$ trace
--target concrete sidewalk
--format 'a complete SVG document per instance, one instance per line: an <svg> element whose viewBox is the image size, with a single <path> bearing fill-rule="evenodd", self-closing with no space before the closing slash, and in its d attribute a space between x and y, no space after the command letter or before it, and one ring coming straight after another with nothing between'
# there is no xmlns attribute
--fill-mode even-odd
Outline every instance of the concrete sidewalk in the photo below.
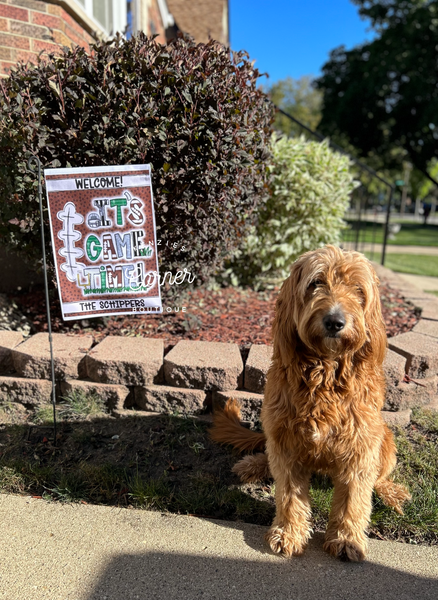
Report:
<svg viewBox="0 0 438 600"><path fill-rule="evenodd" d="M367 562L359 564L345 563L332 558L322 551L322 535L316 534L303 558L286 559L270 554L263 543L264 527L151 512L80 504L64 505L26 497L0 495L0 598L6 600L173 600L215 599L264 600L366 599L385 600L436 600L438 596L438 547L425 547L371 540Z"/></svg>

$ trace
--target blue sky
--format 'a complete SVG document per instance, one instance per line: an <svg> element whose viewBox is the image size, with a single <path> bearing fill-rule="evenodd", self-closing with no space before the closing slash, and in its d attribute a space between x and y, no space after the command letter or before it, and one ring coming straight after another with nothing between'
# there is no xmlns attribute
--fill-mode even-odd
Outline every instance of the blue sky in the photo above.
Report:
<svg viewBox="0 0 438 600"><path fill-rule="evenodd" d="M359 18L357 7L348 0L229 0L231 46L233 50L246 50L260 71L269 73L269 84L289 76L297 78L303 75L317 76L327 59L331 50L341 44L349 48L373 38L373 33L369 30L369 22Z"/></svg>

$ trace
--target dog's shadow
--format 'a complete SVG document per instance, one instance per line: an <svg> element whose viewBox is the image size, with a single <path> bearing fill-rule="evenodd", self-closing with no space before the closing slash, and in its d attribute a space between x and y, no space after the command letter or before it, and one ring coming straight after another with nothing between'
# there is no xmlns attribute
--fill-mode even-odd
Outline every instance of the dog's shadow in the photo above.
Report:
<svg viewBox="0 0 438 600"><path fill-rule="evenodd" d="M384 598L388 600L410 600L417 596L423 600L436 600L436 578L426 577L417 557L412 560L412 552L402 552L403 561L394 568L395 560L385 558L386 545L382 553L373 549L370 560L360 563L343 563L327 555L322 549L322 534L316 534L303 557L288 559L272 556L255 557L251 551L233 553L232 557L225 554L202 555L198 553L158 552L147 552L139 554L123 554L113 557L100 576L87 600L129 598L146 598L161 600L204 598L208 599L227 598L238 598L242 600L256 600L270 598L277 600L313 600L320 597L329 600L352 598L367 600L371 598ZM256 526L240 527L248 544L264 552L260 528ZM216 526L239 528L238 524L230 524L212 520ZM425 553L422 560L428 560Z"/></svg>
<svg viewBox="0 0 438 600"><path fill-rule="evenodd" d="M273 554L264 540L264 532L268 531L268 526L265 527L258 525L246 523L239 521L225 521L208 518L204 518L204 520L208 521L222 528L236 531L241 531L245 543L252 549L263 554Z"/></svg>
<svg viewBox="0 0 438 600"><path fill-rule="evenodd" d="M319 597L324 588L324 598L351 598L353 593L360 600L383 597L387 600L411 600L416 595L427 600L435 599L438 583L438 573L435 567L438 555L433 547L413 547L407 544L370 539L367 557L363 562L356 563L333 557L323 550L324 533L318 532L313 534L305 551L301 556L289 558L273 554L264 539L264 535L269 528L238 522L229 522L207 519L217 526L227 529L241 531L246 544L262 556L261 561L269 559L270 571L276 567L293 582L291 592L297 592L298 596L288 595L287 598L297 597L307 599ZM254 597L259 597L254 589Z"/></svg>
<svg viewBox="0 0 438 600"><path fill-rule="evenodd" d="M227 529L241 532L245 543L252 549L263 555L273 555L273 553L264 539L264 534L268 531L269 526L263 527L263 526L235 521L231 522L207 518L204 519L220 527ZM292 560L301 560L309 550L313 553L317 553L321 559L330 563L334 560L328 554L324 552L322 548L324 540L324 534L320 532L316 532L312 536L305 554Z"/></svg>

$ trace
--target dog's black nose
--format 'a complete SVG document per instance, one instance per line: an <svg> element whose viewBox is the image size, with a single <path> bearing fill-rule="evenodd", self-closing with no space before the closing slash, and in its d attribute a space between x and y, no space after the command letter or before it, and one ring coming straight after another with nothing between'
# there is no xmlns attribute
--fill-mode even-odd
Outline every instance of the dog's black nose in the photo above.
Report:
<svg viewBox="0 0 438 600"><path fill-rule="evenodd" d="M344 316L340 311L335 313L326 315L323 319L323 323L325 328L328 333L336 333L342 330L345 326L346 322Z"/></svg>

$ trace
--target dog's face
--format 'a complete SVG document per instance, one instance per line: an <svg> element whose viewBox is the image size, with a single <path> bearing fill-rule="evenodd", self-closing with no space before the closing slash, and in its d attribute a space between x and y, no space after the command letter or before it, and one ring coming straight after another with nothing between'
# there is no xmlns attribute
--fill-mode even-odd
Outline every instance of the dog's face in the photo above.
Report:
<svg viewBox="0 0 438 600"><path fill-rule="evenodd" d="M274 346L277 342L281 349L284 364L287 352L287 345L296 345L298 338L305 345L308 354L322 358L337 358L343 355L351 355L366 349L368 354L378 354L378 361L383 360L386 344L386 335L381 313L377 277L371 264L362 254L355 252L346 252L333 246L326 247L304 254L292 266L290 277L284 283L277 302L277 312L274 324Z"/></svg>

